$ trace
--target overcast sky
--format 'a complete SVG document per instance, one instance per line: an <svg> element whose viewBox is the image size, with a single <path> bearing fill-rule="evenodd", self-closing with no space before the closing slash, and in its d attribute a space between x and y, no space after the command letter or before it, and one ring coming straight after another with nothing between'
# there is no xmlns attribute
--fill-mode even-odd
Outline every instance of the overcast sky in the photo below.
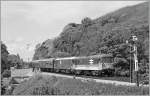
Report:
<svg viewBox="0 0 150 96"><path fill-rule="evenodd" d="M12 54L19 54L22 59L27 60L27 58L31 58L33 57L35 45L44 41L47 39L51 39L57 36L61 33L64 26L71 22L78 23L80 23L83 18L85 17L89 17L93 19L94 19L103 15L110 12L129 5L133 5L144 2L142 1L1 1L1 38L8 48L9 53Z"/></svg>

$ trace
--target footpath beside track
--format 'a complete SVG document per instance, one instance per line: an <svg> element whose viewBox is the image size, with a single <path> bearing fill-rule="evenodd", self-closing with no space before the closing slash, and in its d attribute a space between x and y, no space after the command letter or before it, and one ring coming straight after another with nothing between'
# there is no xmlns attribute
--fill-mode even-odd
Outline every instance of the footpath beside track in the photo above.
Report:
<svg viewBox="0 0 150 96"><path fill-rule="evenodd" d="M136 86L136 83L125 82L121 81L110 80L106 80L102 79L104 80L100 79L90 78L87 77L75 76L65 74L51 73L43 72L38 73L36 74L48 75L60 77L63 77L75 79L79 79L83 81L83 82L92 81L100 83L111 84L118 85L131 86ZM142 86L147 86L147 87L150 85L139 85Z"/></svg>

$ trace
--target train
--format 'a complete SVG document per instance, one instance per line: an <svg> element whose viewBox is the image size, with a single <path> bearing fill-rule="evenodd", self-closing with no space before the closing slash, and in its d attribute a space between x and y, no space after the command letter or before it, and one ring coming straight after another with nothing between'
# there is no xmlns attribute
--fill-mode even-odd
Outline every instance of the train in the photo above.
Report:
<svg viewBox="0 0 150 96"><path fill-rule="evenodd" d="M45 59L35 60L31 61L32 66L34 69L38 69L42 72L53 72L68 73L78 75L86 75L103 76L110 76L114 75L114 72L115 70L113 66L114 62L114 58L113 58L112 54L101 54L97 55L87 56L71 57L57 58L53 58Z"/></svg>

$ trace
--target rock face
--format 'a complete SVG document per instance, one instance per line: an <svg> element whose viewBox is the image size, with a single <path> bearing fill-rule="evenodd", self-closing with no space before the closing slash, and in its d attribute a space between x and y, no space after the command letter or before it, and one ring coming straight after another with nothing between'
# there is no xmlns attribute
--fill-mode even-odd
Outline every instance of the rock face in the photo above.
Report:
<svg viewBox="0 0 150 96"><path fill-rule="evenodd" d="M66 54L68 54L68 56L75 56L92 55L100 53L108 53L115 52L111 50L116 50L114 46L118 46L118 48L123 48L120 45L124 44L126 40L129 40L131 35L133 34L137 36L138 38L138 53L140 58L142 59L142 56L148 56L149 50L148 52L149 42L148 44L149 38L149 34L148 11L148 3L146 2L147 3L143 3L133 6L129 6L110 13L96 19L92 20L91 19L87 17L82 20L81 19L81 24L79 24L71 23L65 26L62 32L58 37L53 40L47 40L37 47L35 51L34 58L32 59L48 58L53 57L53 54L60 53L59 55ZM122 51L119 51L119 53L122 57L126 57Z"/></svg>

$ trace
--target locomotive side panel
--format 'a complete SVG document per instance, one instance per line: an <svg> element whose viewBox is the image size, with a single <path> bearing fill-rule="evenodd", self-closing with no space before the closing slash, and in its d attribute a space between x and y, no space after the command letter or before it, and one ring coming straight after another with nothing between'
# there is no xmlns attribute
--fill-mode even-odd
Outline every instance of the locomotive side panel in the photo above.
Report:
<svg viewBox="0 0 150 96"><path fill-rule="evenodd" d="M81 59L76 59L75 61L77 62L76 65L89 65L90 64L90 60L93 60L93 63L91 64L98 64L99 60L98 58L85 58Z"/></svg>
<svg viewBox="0 0 150 96"><path fill-rule="evenodd" d="M74 62L74 66L73 64L72 69L79 70L98 70L109 69L113 69L113 57L111 56L104 56L102 57L96 57L90 58L92 57L88 58L80 59L75 60L76 62L75 64Z"/></svg>
<svg viewBox="0 0 150 96"><path fill-rule="evenodd" d="M79 61L73 65L72 68L72 69L79 70L101 70L102 68L99 64L99 58L83 58L85 59L80 59L75 61ZM91 60L91 61L90 62L90 60ZM91 62L93 63L90 63Z"/></svg>

